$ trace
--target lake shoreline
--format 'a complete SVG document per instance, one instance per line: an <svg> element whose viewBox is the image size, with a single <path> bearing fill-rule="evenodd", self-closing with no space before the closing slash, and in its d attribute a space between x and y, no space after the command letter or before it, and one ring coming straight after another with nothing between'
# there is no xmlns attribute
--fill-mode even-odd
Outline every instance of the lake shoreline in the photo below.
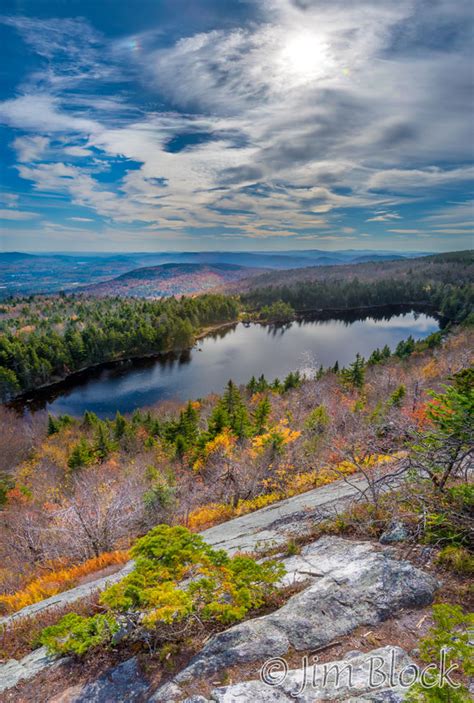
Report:
<svg viewBox="0 0 474 703"><path fill-rule="evenodd" d="M302 311L295 311L295 315L291 319L281 320L236 319L204 328L193 338L193 344L187 347L171 349L132 356L118 357L87 366L30 390L17 395L4 404L19 412L35 411L29 407L46 395L55 391L67 390L68 386L87 378L92 373L116 369L126 365L140 364L141 361L178 360L180 356L191 352L200 341L236 327L240 322L249 327L252 323L260 327L273 327L283 326L295 322L313 321L331 319L336 315L350 322L360 319L357 315L362 314L369 316L371 311L380 315L380 311L386 311L388 315L411 311L422 314L426 312L439 316L432 305L410 303L386 305L360 306L351 308L317 309Z"/></svg>
<svg viewBox="0 0 474 703"><path fill-rule="evenodd" d="M68 382L73 381L90 372L129 363L138 362L142 360L155 359L163 358L173 354L180 354L184 352L191 351L195 346L196 342L221 330L230 328L240 323L240 319L207 327L194 337L193 345L181 348L173 348L165 350L129 356L118 357L86 366L60 377L56 377L55 380L38 386L34 389L13 396L10 400L2 404L8 407L13 407L21 402L28 403L29 400L34 398L37 393L45 392L51 390Z"/></svg>

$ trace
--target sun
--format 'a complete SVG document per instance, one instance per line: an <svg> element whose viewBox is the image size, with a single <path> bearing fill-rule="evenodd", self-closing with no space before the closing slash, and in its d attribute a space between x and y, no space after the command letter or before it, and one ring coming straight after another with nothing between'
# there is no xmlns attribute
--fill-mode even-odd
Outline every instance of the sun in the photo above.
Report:
<svg viewBox="0 0 474 703"><path fill-rule="evenodd" d="M316 35L310 32L305 32L291 35L287 40L281 52L280 59L282 65L285 73L293 78L294 82L306 82L321 77L326 74L330 61L328 50L328 45Z"/></svg>

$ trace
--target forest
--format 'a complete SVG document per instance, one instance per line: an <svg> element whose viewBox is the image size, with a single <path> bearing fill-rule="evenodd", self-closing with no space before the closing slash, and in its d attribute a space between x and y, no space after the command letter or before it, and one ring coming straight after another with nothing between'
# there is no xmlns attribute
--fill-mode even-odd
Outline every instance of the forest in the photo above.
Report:
<svg viewBox="0 0 474 703"><path fill-rule="evenodd" d="M298 282L292 285L274 285L262 288L258 287L241 295L242 305L249 311L259 310L263 307L283 302L300 312L332 309L343 310L385 305L408 304L428 305L450 321L462 321L471 313L474 303L474 286L470 282L446 283L431 280L426 275L411 276L407 280L395 278L384 278L372 281L363 281L356 277L348 280L334 279Z"/></svg>
<svg viewBox="0 0 474 703"><path fill-rule="evenodd" d="M188 348L203 330L240 319L255 319L265 322L280 322L292 319L296 312L319 310L344 310L385 305L410 304L425 305L442 315L449 322L461 322L469 316L474 306L474 287L472 283L473 261L469 251L406 261L314 268L279 273L277 279L271 274L255 278L255 287L233 294L223 293L155 300L109 297L99 299L83 295L40 296L7 300L0 308L0 401L7 401L19 394L62 379L79 370L105 362ZM284 281L287 273L289 277L288 285L279 285L276 281ZM261 288L261 281L272 283Z"/></svg>
<svg viewBox="0 0 474 703"><path fill-rule="evenodd" d="M148 301L133 299L108 298L99 300L89 297L61 295L57 296L14 299L0 307L0 400L5 401L17 394L60 379L80 369L112 360L186 348L192 345L197 334L205 328L235 320L238 313L238 304L232 297L220 295L203 295L199 297Z"/></svg>

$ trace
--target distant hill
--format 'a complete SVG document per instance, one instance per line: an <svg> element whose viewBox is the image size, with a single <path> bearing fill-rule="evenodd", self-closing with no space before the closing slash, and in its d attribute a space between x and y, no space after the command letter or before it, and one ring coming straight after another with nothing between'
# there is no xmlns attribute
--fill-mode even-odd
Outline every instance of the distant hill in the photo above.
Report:
<svg viewBox="0 0 474 703"><path fill-rule="evenodd" d="M412 258L380 256L374 259L373 255L367 260L352 261L343 265L313 266L283 271L272 271L250 278L228 283L224 290L229 293L247 293L256 289L301 286L318 281L345 281L357 278L362 281L376 281L382 278L407 279L422 272L437 281L450 284L470 283L473 279L474 250L451 252Z"/></svg>
<svg viewBox="0 0 474 703"><path fill-rule="evenodd" d="M284 270L345 264L361 261L395 260L401 257L411 258L423 255L419 253L395 253L377 250L350 250L326 251L313 249L307 250L273 251L219 251L189 252L73 253L52 253L30 254L19 252L0 252L0 298L16 295L26 295L42 293L54 293L64 290L72 291L113 279L122 274L141 268L150 268L168 264L177 265L192 264L218 266L229 264L239 267L267 270Z"/></svg>
<svg viewBox="0 0 474 703"><path fill-rule="evenodd" d="M35 259L35 255L30 254L21 252L0 252L0 265L3 263L19 262L27 260L32 261L30 260Z"/></svg>
<svg viewBox="0 0 474 703"><path fill-rule="evenodd" d="M196 294L246 278L261 274L263 270L231 264L206 264L171 263L162 265L141 268L130 271L111 280L89 286L82 289L85 293L97 296L110 296L152 298Z"/></svg>
<svg viewBox="0 0 474 703"><path fill-rule="evenodd" d="M379 255L375 254L373 255L368 255L358 256L353 259L350 263L364 263L373 262L390 261L394 261L405 260L406 258L405 256L392 254L388 255Z"/></svg>

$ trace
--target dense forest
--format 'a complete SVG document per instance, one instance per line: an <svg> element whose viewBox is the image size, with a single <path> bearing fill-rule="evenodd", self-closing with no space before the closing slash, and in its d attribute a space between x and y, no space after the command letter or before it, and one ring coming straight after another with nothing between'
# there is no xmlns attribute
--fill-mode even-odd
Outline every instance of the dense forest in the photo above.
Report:
<svg viewBox="0 0 474 703"><path fill-rule="evenodd" d="M267 274L255 278L249 290L243 289L240 295L216 294L148 301L113 297L99 299L89 296L74 295L42 296L5 301L0 310L0 401L6 401L18 394L61 379L78 370L109 361L190 347L202 329L237 320L243 312L244 318L272 322L291 320L295 313L316 310L344 310L365 307L399 304L428 305L451 322L461 322L470 315L474 304L474 289L473 282L474 260L471 252L457 252L407 261L313 268Z"/></svg>
<svg viewBox="0 0 474 703"><path fill-rule="evenodd" d="M238 314L238 304L233 298L221 295L204 295L199 297L149 301L113 298L98 300L90 297L58 296L17 299L4 304L0 309L0 399L6 400L21 391L26 391L60 378L88 366L112 360L189 347L203 328L235 320Z"/></svg>
<svg viewBox="0 0 474 703"><path fill-rule="evenodd" d="M474 285L465 283L460 285L432 283L422 277L414 278L406 280L386 279L370 282L361 281L357 278L346 281L339 280L317 281L310 282L304 281L291 286L274 286L256 289L242 295L242 303L247 311L254 311L283 302L297 311L306 311L336 309L340 310L365 307L400 304L428 304L449 320L462 321L472 311L474 303ZM271 318L271 311L266 313Z"/></svg>
<svg viewBox="0 0 474 703"><path fill-rule="evenodd" d="M239 293L245 309L252 312L282 302L299 311L330 309L344 309L399 304L428 304L450 321L461 321L469 315L474 306L474 256L472 251L448 253L420 258L408 261L393 261L340 266L315 267L294 271L264 274L251 281L229 287L230 292Z"/></svg>
<svg viewBox="0 0 474 703"><path fill-rule="evenodd" d="M356 279L362 282L373 282L390 279L401 280L405 282L415 279L456 286L472 282L474 270L474 251L470 250L431 255L405 260L352 263L341 265L311 266L304 268L264 273L252 279L247 279L227 285L225 290L230 293L245 293L258 288L264 288L276 286L292 286L302 283L337 281L349 282Z"/></svg>

